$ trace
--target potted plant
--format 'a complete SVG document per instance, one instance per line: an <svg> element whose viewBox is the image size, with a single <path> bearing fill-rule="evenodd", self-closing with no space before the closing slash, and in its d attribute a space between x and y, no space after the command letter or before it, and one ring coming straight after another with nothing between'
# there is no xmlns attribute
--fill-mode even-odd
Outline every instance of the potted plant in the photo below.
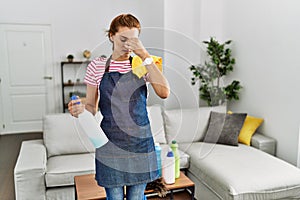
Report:
<svg viewBox="0 0 300 200"><path fill-rule="evenodd" d="M195 85L198 80L200 83L199 91L200 93L200 98L205 101L206 101L209 106L215 106L224 104L226 101L237 100L239 99L239 92L242 87L239 81L234 80L229 84L225 86L221 80L222 77L228 75L233 69L236 59L232 58L231 51L227 46L231 43L231 39L222 44L218 42L218 41L211 37L209 41L203 41L207 46L206 51L209 59L202 64L192 65L190 68L193 74L191 81L192 85Z"/></svg>

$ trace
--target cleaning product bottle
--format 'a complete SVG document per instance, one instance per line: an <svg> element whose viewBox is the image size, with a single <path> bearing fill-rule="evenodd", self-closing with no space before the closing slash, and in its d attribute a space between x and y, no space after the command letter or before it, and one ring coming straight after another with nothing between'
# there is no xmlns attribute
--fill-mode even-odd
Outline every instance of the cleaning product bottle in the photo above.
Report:
<svg viewBox="0 0 300 200"><path fill-rule="evenodd" d="M88 137L90 141L91 141L95 148L98 148L102 146L108 142L108 139L95 118L89 111L85 110L80 115L79 113L78 120L77 118L79 124L84 132ZM71 98L72 100L76 100L77 98L76 96L72 96ZM79 102L75 104L80 104L80 102Z"/></svg>
<svg viewBox="0 0 300 200"><path fill-rule="evenodd" d="M171 184L175 183L175 160L174 155L171 149L170 148L164 160L163 161L163 166L162 173L164 180L166 184Z"/></svg>
<svg viewBox="0 0 300 200"><path fill-rule="evenodd" d="M155 150L157 158L157 163L159 175L161 178L162 174L162 171L161 167L162 169L161 154L161 148L159 143L155 143Z"/></svg>
<svg viewBox="0 0 300 200"><path fill-rule="evenodd" d="M178 144L174 139L171 144L171 148L173 152L175 159L175 178L179 178L180 176L180 155L178 149Z"/></svg>

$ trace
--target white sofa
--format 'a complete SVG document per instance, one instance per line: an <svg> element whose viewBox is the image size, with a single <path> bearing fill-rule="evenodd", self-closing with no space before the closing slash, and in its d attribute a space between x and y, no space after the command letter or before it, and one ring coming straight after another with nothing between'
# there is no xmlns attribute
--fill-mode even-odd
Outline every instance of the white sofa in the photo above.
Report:
<svg viewBox="0 0 300 200"><path fill-rule="evenodd" d="M252 138L252 147L241 144L234 146L206 143L202 142L208 125L211 111L225 112L225 107L208 107L191 109L162 111L159 106L150 106L148 110L155 141L160 143L163 148L162 156L164 155L168 144L175 139L179 144L181 152L181 167L187 169L188 176L196 183L196 198L205 200L216 199L300 199L300 169L299 169L269 154L275 154L275 140L257 133ZM46 115L44 122L44 140L23 141L14 172L16 200L25 199L31 200L38 199L74 200L74 176L79 174L94 173L94 151L93 147L87 138L82 132L77 124L75 119L68 114Z"/></svg>

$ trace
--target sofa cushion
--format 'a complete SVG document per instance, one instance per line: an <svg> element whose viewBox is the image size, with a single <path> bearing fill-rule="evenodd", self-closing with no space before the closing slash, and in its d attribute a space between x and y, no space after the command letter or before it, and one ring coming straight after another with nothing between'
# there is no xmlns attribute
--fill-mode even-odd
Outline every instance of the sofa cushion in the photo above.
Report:
<svg viewBox="0 0 300 200"><path fill-rule="evenodd" d="M242 127L244 123L244 121L247 115L246 113L237 113L229 114L225 113L211 112L209 124L206 135L205 134L204 142L215 143L230 145L237 146L238 144L238 136Z"/></svg>
<svg viewBox="0 0 300 200"><path fill-rule="evenodd" d="M251 145L251 139L257 129L262 123L264 120L261 118L254 117L249 115L247 115L242 128L239 134L238 138L238 142L245 144L249 146ZM229 115L230 114L234 113L232 111L228 111Z"/></svg>
<svg viewBox="0 0 300 200"><path fill-rule="evenodd" d="M218 106L216 107L204 107L189 109L183 109L165 110L163 115L165 124L166 138L168 143L171 143L172 140L176 140L178 143L193 142L202 140L207 128L211 111L226 112L226 106Z"/></svg>
<svg viewBox="0 0 300 200"><path fill-rule="evenodd" d="M221 197L225 199L290 199L288 197L295 197L300 194L300 169L282 160L247 145L241 144L237 147L226 145L198 142L191 144L179 144L180 148L185 150L190 156L190 165L189 172L196 176L202 182L206 185L213 191Z"/></svg>
<svg viewBox="0 0 300 200"><path fill-rule="evenodd" d="M247 115L243 126L238 137L238 140L239 142L247 145L250 146L251 142L251 139L258 127L262 124L263 120L262 118L258 118L251 116Z"/></svg>
<svg viewBox="0 0 300 200"><path fill-rule="evenodd" d="M61 186L74 185L74 176L79 175L93 173L95 173L95 158L94 153L85 153L85 154L63 155L50 157L47 162L47 171L45 176L46 184L47 187L54 187Z"/></svg>
<svg viewBox="0 0 300 200"><path fill-rule="evenodd" d="M47 188L46 193L47 200L75 200L75 187L73 186L66 186L62 187L57 187Z"/></svg>
<svg viewBox="0 0 300 200"><path fill-rule="evenodd" d="M65 113L66 114L57 114L47 115L44 117L43 128L43 133L44 143L47 149L47 156L49 157L58 155L62 155L78 153L83 153L94 152L95 150L92 144L89 140L87 136L83 132L80 127L77 120L69 114Z"/></svg>
<svg viewBox="0 0 300 200"><path fill-rule="evenodd" d="M152 105L154 106L148 106L147 109L148 115L150 122L151 126L151 130L154 138L154 141L161 144L165 144L166 142L165 132L164 127L162 113L161 106L157 105Z"/></svg>

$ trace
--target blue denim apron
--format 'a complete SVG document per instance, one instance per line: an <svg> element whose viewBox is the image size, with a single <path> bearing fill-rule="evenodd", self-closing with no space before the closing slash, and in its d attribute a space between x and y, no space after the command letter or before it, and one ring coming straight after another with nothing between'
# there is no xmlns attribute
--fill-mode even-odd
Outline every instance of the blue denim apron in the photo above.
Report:
<svg viewBox="0 0 300 200"><path fill-rule="evenodd" d="M96 150L96 178L98 185L109 188L112 187L118 187L126 185L134 185L153 181L159 177L153 138L151 132L150 125L146 108L147 88L144 79L140 79L130 71L124 74L117 72L109 72L109 68L111 57L106 61L106 68L99 87L100 93L99 107L103 117L101 127L108 138L109 142Z"/></svg>

